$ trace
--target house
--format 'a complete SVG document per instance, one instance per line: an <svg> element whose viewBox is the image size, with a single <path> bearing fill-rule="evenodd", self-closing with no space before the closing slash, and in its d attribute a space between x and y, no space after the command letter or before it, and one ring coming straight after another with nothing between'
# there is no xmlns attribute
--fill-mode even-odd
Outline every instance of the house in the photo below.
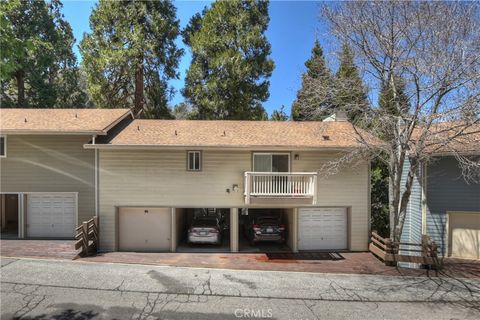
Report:
<svg viewBox="0 0 480 320"><path fill-rule="evenodd" d="M72 238L78 223L94 215L96 211L96 194L95 190L96 172L96 151L84 149L83 145L109 133L111 129L126 119L131 118L129 109L0 109L0 191L1 225L2 237L8 236L24 238Z"/></svg>
<svg viewBox="0 0 480 320"><path fill-rule="evenodd" d="M402 240L407 242L420 243L422 235L428 235L436 242L439 248L439 254L446 257L451 257L471 259L480 259L480 183L464 178L461 166L452 151L476 157L480 154L480 131L475 130L472 134L465 137L454 139L449 145L440 147L429 161L422 164L415 178L409 203L408 203L405 223L402 235ZM406 162L405 169L409 168L410 163Z"/></svg>
<svg viewBox="0 0 480 320"><path fill-rule="evenodd" d="M281 214L286 230L286 243L282 248L292 251L307 250L337 250L366 251L368 246L370 211L370 196L369 160L360 160L331 173L326 165L360 146L358 132L366 139L374 139L340 118L327 122L192 121L128 119L119 110L114 121L113 112L101 134L99 129L104 123L76 140L72 151L66 149L74 131L50 136L48 145L39 144L43 136L34 134L27 143L16 137L14 130L5 130L2 119L2 133L7 139L7 157L1 160L2 193L27 194L22 211L27 221L19 219L21 225L27 223L35 207L30 204L28 192L73 192L78 195L78 221L87 219L97 212L99 219L100 251L173 251L198 249L184 245L186 228L198 212L221 214L225 222L227 234L219 250L236 252L247 250L242 228L248 215L260 212L275 212ZM27 144L32 150L19 161L15 150ZM58 182L64 175L77 182L68 187ZM38 166L35 152L45 153L49 158ZM53 174L38 177L36 170L47 170ZM50 114L51 122L64 121L61 117ZM85 168L85 172L68 168L71 163L80 168ZM80 188L88 185L84 199ZM28 170L14 167L28 163ZM32 182L39 188L34 190L29 189ZM55 216L54 221L63 220L61 216ZM28 231L20 236L32 237ZM27 116L32 109L23 111ZM23 176L23 170L31 172ZM65 228L73 231L72 225ZM46 129L38 127L40 133Z"/></svg>
<svg viewBox="0 0 480 320"><path fill-rule="evenodd" d="M367 250L369 226L369 164L366 160L333 175L321 170L327 162L337 159L347 151L359 147L354 128L347 121L327 122L290 122L135 120L116 135L85 145L85 149L97 149L99 156L99 194L100 246L102 250L155 250L176 251L184 236L185 222L197 208L220 208L227 212L229 228L229 251L241 251L243 215L254 210L281 210L288 230L288 246L292 251L330 249L360 251Z"/></svg>

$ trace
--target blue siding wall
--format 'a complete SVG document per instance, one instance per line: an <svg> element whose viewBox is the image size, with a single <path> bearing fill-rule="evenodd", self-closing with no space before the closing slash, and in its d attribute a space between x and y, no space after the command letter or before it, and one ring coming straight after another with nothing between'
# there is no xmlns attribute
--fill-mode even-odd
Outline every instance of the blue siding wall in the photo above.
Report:
<svg viewBox="0 0 480 320"><path fill-rule="evenodd" d="M412 188L412 190L407 208L406 218L402 234L401 240L406 242L419 243L421 242L422 218L421 193L422 195L421 178L421 172L420 168L417 172ZM405 183L406 179L410 166L410 162L407 160L404 165L404 169L402 177L402 187Z"/></svg>
<svg viewBox="0 0 480 320"><path fill-rule="evenodd" d="M428 167L427 172L427 232L438 244L442 255L447 255L447 232L446 228L447 218L447 211L480 211L480 184L469 184L463 179L461 171L454 157L442 157L431 162Z"/></svg>

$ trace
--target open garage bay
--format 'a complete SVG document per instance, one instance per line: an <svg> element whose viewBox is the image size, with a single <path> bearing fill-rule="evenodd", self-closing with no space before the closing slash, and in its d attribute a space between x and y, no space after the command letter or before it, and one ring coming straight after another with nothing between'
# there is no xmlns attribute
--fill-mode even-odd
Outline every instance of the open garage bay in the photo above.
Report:
<svg viewBox="0 0 480 320"><path fill-rule="evenodd" d="M177 252L211 253L212 252L230 252L230 209L220 208L175 208L177 244Z"/></svg>
<svg viewBox="0 0 480 320"><path fill-rule="evenodd" d="M249 209L243 208L238 210L239 218L239 252L290 252L294 246L294 221L293 209L266 208L264 209Z"/></svg>

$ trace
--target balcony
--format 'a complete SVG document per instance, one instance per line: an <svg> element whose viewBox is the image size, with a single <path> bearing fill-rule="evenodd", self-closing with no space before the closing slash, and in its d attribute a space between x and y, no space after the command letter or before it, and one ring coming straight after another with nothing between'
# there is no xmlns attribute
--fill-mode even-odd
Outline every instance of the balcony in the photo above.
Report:
<svg viewBox="0 0 480 320"><path fill-rule="evenodd" d="M274 203L273 199L290 199L287 203L296 204L316 204L317 186L317 172L245 172L245 200L246 204L257 203L265 203L265 199L269 199L267 203Z"/></svg>

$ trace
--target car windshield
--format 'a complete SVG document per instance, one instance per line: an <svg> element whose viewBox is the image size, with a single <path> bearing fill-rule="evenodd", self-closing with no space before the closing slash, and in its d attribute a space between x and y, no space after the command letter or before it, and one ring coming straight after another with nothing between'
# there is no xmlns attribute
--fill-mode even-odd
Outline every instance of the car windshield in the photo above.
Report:
<svg viewBox="0 0 480 320"><path fill-rule="evenodd" d="M217 222L215 220L211 219L197 219L193 222L192 226L199 227L215 227L217 226Z"/></svg>

